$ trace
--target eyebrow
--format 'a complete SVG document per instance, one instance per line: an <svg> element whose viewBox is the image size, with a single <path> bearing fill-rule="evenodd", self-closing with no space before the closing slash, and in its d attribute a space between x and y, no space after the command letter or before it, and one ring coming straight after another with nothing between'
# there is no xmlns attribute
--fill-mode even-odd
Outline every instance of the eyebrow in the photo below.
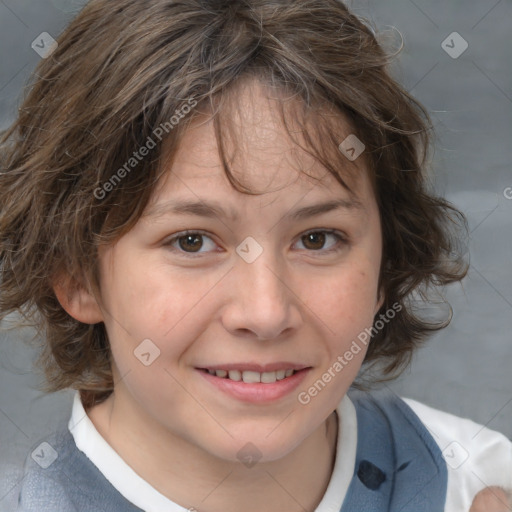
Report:
<svg viewBox="0 0 512 512"><path fill-rule="evenodd" d="M228 212L224 210L220 204L216 202L196 201L168 201L155 206L148 211L144 216L150 218L159 217L167 214L178 215L191 215L209 218L228 218L236 222L239 218L238 213L231 208ZM356 198L344 199L340 198L323 203L311 205L292 210L284 215L284 219L293 220L297 221L316 216L329 212L342 209L343 210L366 212L366 207Z"/></svg>

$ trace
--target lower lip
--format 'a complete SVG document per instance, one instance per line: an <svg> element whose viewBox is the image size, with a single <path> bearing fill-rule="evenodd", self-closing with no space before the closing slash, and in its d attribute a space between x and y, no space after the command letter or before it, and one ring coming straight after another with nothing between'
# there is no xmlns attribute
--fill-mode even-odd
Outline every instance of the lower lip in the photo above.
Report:
<svg viewBox="0 0 512 512"><path fill-rule="evenodd" d="M274 383L245 383L242 381L236 381L226 378L218 377L210 374L206 371L197 369L198 372L210 383L222 391L237 399L251 403L265 403L275 401L280 399L294 391L301 383L305 378L311 368L305 368L295 373L291 376Z"/></svg>

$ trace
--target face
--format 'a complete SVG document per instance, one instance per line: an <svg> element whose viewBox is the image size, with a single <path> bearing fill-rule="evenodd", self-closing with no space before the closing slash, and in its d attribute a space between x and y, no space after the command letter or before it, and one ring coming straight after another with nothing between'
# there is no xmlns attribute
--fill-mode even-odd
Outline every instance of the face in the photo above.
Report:
<svg viewBox="0 0 512 512"><path fill-rule="evenodd" d="M240 149L231 164L238 179L263 195L251 196L235 191L221 168L212 123L195 124L184 137L173 165L138 224L117 243L100 253L101 311L112 347L116 385L115 396L147 426L160 433L170 433L207 453L225 460L236 461L239 450L249 442L258 448L264 462L284 457L321 425L335 409L358 373L366 351L364 344L349 360L343 356L364 329L370 327L381 304L377 287L382 245L378 208L363 167L353 183L360 206L327 171L289 140L277 117L277 106L259 85L253 84L239 96L242 108L233 119L243 127ZM339 207L314 214L304 208L336 201ZM299 167L323 179L318 182L299 173ZM320 379L325 385L313 393L307 391ZM340 355L345 362L340 371L332 370ZM331 368L329 383L324 375ZM182 203L197 203L185 208Z"/></svg>

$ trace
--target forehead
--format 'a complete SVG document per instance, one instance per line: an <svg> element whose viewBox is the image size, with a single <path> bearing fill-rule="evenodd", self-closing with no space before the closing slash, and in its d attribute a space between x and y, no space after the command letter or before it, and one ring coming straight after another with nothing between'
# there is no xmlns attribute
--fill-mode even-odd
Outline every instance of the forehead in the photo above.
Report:
<svg viewBox="0 0 512 512"><path fill-rule="evenodd" d="M350 162L342 155L337 146L321 148L337 155L336 168L349 188L345 188L321 163L311 152L298 145L296 141L304 139L304 131L310 129L309 138L315 139L315 125L284 126L278 108L283 103L283 95L256 81L242 83L222 108L223 120L227 120L228 131L222 130L222 142L226 155L226 162L222 161L212 118L208 115L198 116L183 135L176 151L170 160L162 162L166 174L148 207L146 215L157 215L160 202L177 196L191 198L212 197L223 198L241 196L240 200L245 202L249 198L235 189L227 178L223 164L226 163L235 179L256 194L263 194L266 204L276 200L282 201L284 195L288 203L307 195L309 200L320 199L337 199L345 202L347 207L358 207L363 212L365 203L374 199L364 159L360 157L359 162ZM340 141L350 134L350 125L338 115L336 119L336 136ZM284 99L288 104L285 108L296 107L291 101ZM289 130L300 136L291 138ZM320 146L323 141L315 140Z"/></svg>

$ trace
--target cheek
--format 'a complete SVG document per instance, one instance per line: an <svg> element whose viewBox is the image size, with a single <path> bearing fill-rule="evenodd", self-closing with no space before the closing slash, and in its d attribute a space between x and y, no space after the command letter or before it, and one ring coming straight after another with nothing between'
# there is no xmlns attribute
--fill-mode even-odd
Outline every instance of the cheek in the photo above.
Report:
<svg viewBox="0 0 512 512"><path fill-rule="evenodd" d="M378 274L361 263L354 263L338 269L318 280L316 286L312 286L310 281L303 283L302 289L306 291L304 302L309 305L311 309L323 322L330 332L332 336L344 338L348 335L353 335L372 323L377 302L377 290Z"/></svg>
<svg viewBox="0 0 512 512"><path fill-rule="evenodd" d="M160 262L140 264L136 257L117 260L115 269L106 281L108 288L105 305L109 311L109 319L106 324L116 363L124 360L125 366L133 363L133 352L143 340L150 339L160 351L163 360L171 358L185 350L196 332L201 329L202 316L198 313L210 310L211 298L214 294L210 293L220 277L195 271L188 272L186 270L172 271Z"/></svg>
<svg viewBox="0 0 512 512"><path fill-rule="evenodd" d="M319 371L314 380L304 391L308 395L299 397L299 402L304 403L318 392L315 382L322 381L325 385L326 392L322 391L322 399L315 403L317 407L335 406L358 375L368 349L370 338L369 334L374 318L374 312L377 301L377 274L355 263L350 269L346 268L334 274L318 288L318 294L310 290L307 300L315 314L312 318L318 328L322 330L319 340L323 346L320 350L322 354ZM318 384L322 390L324 384Z"/></svg>

